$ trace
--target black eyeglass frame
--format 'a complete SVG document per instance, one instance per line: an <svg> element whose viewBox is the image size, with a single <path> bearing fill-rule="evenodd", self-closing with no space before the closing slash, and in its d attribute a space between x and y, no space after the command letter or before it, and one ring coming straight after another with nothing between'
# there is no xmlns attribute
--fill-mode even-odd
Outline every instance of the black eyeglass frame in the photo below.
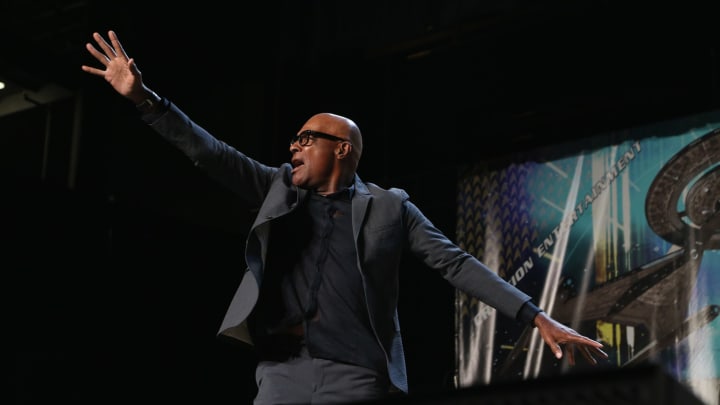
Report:
<svg viewBox="0 0 720 405"><path fill-rule="evenodd" d="M310 145L310 141L309 141L311 137L320 138L341 142L347 142L351 144L353 143L349 140L332 135L321 132L307 129L303 131L296 135L292 137L290 141L290 145L295 144L293 143L298 142L300 146L306 146ZM302 141L303 138L306 141Z"/></svg>

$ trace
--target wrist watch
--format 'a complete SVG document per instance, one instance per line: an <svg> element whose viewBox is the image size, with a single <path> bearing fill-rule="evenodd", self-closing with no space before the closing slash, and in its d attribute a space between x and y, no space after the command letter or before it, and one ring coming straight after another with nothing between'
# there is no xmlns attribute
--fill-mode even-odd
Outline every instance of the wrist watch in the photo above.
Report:
<svg viewBox="0 0 720 405"><path fill-rule="evenodd" d="M140 103L136 105L137 110L144 114L147 113L153 112L158 104L160 103L161 99L156 93L151 91L151 96L147 98Z"/></svg>

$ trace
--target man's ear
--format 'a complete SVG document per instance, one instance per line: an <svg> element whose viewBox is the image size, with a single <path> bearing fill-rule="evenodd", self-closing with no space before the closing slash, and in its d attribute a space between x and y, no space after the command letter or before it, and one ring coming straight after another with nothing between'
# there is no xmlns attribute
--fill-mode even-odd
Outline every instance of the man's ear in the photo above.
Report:
<svg viewBox="0 0 720 405"><path fill-rule="evenodd" d="M347 157L349 154L352 148L351 144L347 142L342 142L344 143L340 143L338 148L336 151L336 156L341 159Z"/></svg>

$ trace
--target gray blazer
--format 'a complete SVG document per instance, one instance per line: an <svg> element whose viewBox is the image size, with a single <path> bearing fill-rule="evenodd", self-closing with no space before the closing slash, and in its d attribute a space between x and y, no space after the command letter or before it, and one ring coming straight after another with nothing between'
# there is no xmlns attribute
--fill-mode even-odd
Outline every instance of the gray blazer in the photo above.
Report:
<svg viewBox="0 0 720 405"><path fill-rule="evenodd" d="M407 249L424 262L429 267L436 270L453 286L479 299L505 315L514 318L530 297L503 280L476 258L458 247L439 231L409 199L407 193L400 189L384 189L374 184L364 182L356 175L354 179L355 189L352 200L352 224L357 256L357 266L362 278L367 307L373 332L386 355L388 371L393 385L404 392L408 391L406 368L397 308L399 291L399 267L402 252ZM287 163L277 167L270 167L252 159L211 135L170 102L168 111L160 114L142 116L144 120L165 139L178 148L211 177L243 198L258 211L246 242L245 257L247 268L227 311L218 333L252 344L246 322L257 300L270 238L270 222L293 211L308 191L291 185L291 166Z"/></svg>

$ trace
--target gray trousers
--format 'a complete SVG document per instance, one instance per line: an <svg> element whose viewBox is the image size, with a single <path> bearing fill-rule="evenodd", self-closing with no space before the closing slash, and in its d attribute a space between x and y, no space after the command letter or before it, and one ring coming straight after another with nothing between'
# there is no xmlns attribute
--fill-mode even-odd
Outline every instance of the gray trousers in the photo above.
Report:
<svg viewBox="0 0 720 405"><path fill-rule="evenodd" d="M386 398L389 394L390 385L388 377L368 368L322 359L315 359L310 356L304 345L299 355L283 362L265 361L259 362L256 371L256 380L258 392L253 405L312 404L333 404L372 401Z"/></svg>

